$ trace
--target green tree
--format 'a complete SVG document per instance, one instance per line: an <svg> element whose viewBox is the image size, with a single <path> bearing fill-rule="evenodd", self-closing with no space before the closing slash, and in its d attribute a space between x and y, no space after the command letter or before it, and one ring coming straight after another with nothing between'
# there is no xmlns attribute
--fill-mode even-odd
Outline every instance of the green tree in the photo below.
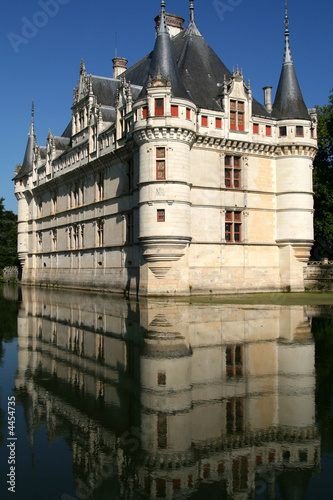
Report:
<svg viewBox="0 0 333 500"><path fill-rule="evenodd" d="M17 216L11 211L6 211L4 205L4 198L0 198L0 270L7 266L15 266L19 265L17 254Z"/></svg>
<svg viewBox="0 0 333 500"><path fill-rule="evenodd" d="M313 252L315 257L325 256L332 258L333 254L333 88L328 98L329 102L326 106L317 106L318 124L318 152L314 162L314 189L315 197L314 201L315 207L315 218L314 223L315 239L317 243L315 247L317 251Z"/></svg>

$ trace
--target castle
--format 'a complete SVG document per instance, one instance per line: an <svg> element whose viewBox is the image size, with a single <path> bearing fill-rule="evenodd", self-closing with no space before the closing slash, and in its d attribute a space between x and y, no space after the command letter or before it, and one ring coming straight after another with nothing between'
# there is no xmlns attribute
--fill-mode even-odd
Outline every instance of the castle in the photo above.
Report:
<svg viewBox="0 0 333 500"><path fill-rule="evenodd" d="M115 57L113 79L89 75L82 60L78 85L74 92L71 121L60 138L49 133L45 147L37 146L33 113L24 161L15 170L15 194L18 200L18 251L24 282L121 291L142 295L178 295L260 291L304 290L303 272L313 243L313 202L312 167L317 148L315 111L306 109L294 67L289 42L289 22L287 8L285 18L285 51L280 79L273 104L271 87L264 87L264 106L253 98L251 88L238 68L230 72L203 38L194 21L194 3L190 0L190 23L185 30L182 17L166 13L164 0L156 23L156 41L152 52L127 69L127 59Z"/></svg>

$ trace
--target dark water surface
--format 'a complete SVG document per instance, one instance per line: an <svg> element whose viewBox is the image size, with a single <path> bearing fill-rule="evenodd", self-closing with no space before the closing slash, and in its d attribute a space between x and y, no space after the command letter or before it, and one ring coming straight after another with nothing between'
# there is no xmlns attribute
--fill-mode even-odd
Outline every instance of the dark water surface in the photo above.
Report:
<svg viewBox="0 0 333 500"><path fill-rule="evenodd" d="M333 495L333 296L309 306L297 298L297 305L290 305L280 296L266 296L264 304L223 304L218 301L156 300L129 301L109 295L35 288L4 288L0 288L0 498L26 500L85 500L193 499L278 500L331 499Z"/></svg>

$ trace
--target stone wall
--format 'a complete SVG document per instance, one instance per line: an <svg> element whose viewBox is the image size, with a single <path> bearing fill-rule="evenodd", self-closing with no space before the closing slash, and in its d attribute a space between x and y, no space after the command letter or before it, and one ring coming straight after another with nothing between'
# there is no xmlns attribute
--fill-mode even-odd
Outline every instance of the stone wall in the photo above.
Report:
<svg viewBox="0 0 333 500"><path fill-rule="evenodd" d="M333 261L324 260L320 262L309 262L305 269L304 278L304 284L306 289L333 290Z"/></svg>

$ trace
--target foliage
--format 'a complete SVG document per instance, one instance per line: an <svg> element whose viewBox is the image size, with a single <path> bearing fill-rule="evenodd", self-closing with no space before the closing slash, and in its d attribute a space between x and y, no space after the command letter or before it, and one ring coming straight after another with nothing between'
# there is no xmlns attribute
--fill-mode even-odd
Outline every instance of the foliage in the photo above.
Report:
<svg viewBox="0 0 333 500"><path fill-rule="evenodd" d="M315 219L314 223L315 235L315 239L320 243L316 245L320 250L321 256L333 258L333 88L329 96L329 103L321 107L317 107L318 123L318 152L314 162L314 182L315 204ZM320 255L314 255L317 259Z"/></svg>
<svg viewBox="0 0 333 500"><path fill-rule="evenodd" d="M20 306L18 302L14 300L7 300L3 297L3 293L2 286L0 286L0 315L1 319L0 324L0 365L4 354L3 345L3 341L10 340L17 336L17 319L18 311ZM5 412L0 408L0 445L3 438L3 429L5 425Z"/></svg>
<svg viewBox="0 0 333 500"><path fill-rule="evenodd" d="M323 318L313 318L313 324L312 331L315 339L316 359L316 398L317 420L320 427L322 447L324 452L333 453L333 416L331 404L333 393L333 337L332 333L333 329L333 319Z"/></svg>
<svg viewBox="0 0 333 500"><path fill-rule="evenodd" d="M11 211L5 210L4 205L4 198L0 198L0 270L7 266L15 266L19 265L17 254L17 216Z"/></svg>

